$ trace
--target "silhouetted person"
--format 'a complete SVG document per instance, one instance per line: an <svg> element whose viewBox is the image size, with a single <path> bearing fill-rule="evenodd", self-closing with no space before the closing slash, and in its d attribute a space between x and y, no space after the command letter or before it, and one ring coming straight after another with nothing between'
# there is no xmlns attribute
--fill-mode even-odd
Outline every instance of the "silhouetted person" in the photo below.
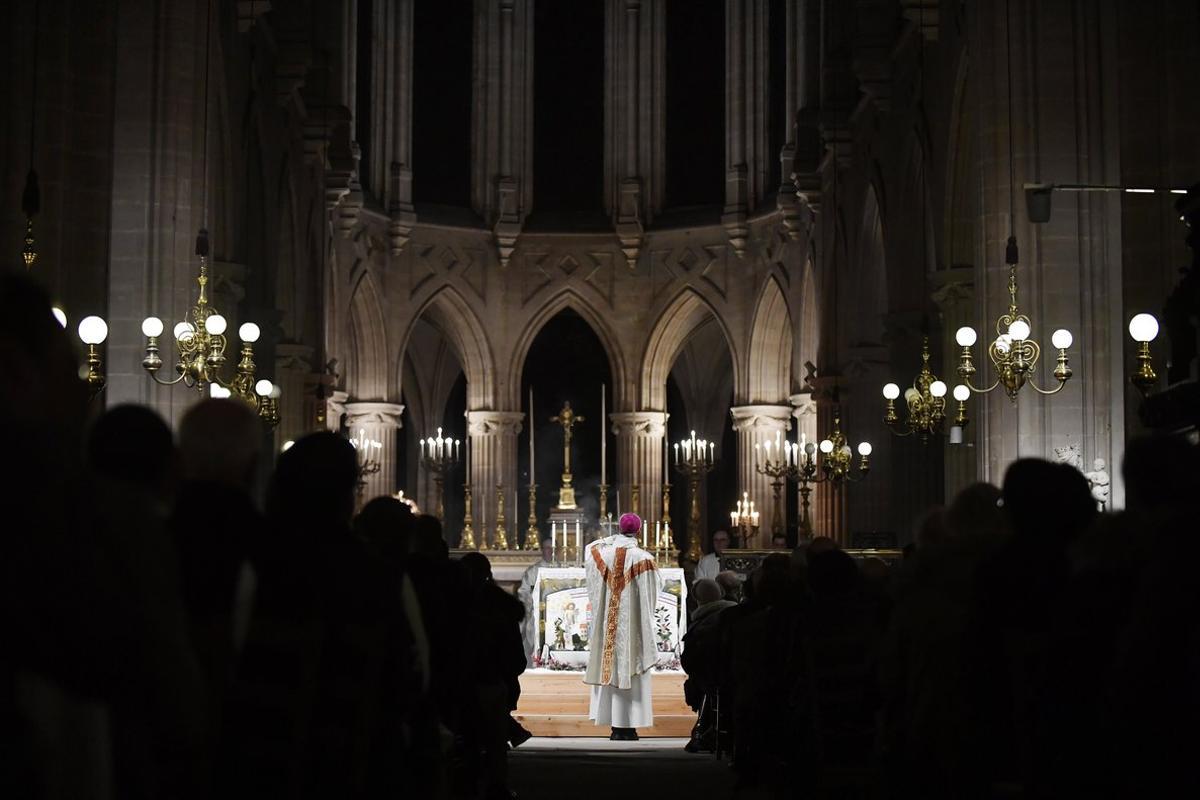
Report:
<svg viewBox="0 0 1200 800"><path fill-rule="evenodd" d="M688 677L684 684L685 699L690 707L699 714L685 749L689 752L711 751L715 745L716 698L720 683L721 644L719 622L719 612L737 605L734 601L725 599L723 590L715 579L702 578L693 583L692 592L697 604L691 615L681 657L681 665Z"/></svg>

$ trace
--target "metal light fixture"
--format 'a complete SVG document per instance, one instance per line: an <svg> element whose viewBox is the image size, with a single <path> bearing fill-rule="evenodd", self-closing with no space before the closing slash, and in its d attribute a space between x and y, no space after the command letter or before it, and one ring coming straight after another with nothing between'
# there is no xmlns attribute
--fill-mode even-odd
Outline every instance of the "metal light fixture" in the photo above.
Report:
<svg viewBox="0 0 1200 800"><path fill-rule="evenodd" d="M436 489L436 499L435 514L440 521L444 519L444 481L446 473L458 463L462 441L442 436L442 428L438 427L437 436L418 440L420 463L432 474Z"/></svg>
<svg viewBox="0 0 1200 800"><path fill-rule="evenodd" d="M747 547L756 540L759 527L760 512L756 511L754 501L750 499L747 492L743 492L743 498L737 501L736 510L730 512L732 528L738 532L738 539L741 546Z"/></svg>
<svg viewBox="0 0 1200 800"><path fill-rule="evenodd" d="M1134 341L1138 343L1137 358L1138 363L1137 368L1130 377L1130 381L1144 397L1157 383L1158 377L1153 367L1149 344L1157 337L1159 330L1158 320L1152 315L1148 313L1139 313L1130 320L1128 327L1129 334Z"/></svg>
<svg viewBox="0 0 1200 800"><path fill-rule="evenodd" d="M380 472L379 452L382 448L382 443L368 436L364 429L359 429L355 435L349 438L350 444L355 448L357 465L357 494L360 504L366 484L366 477Z"/></svg>
<svg viewBox="0 0 1200 800"><path fill-rule="evenodd" d="M977 340L977 333L972 327L963 326L956 332L956 341L962 349L958 371L961 380L972 392L989 393L1001 385L1014 403L1021 389L1027 384L1040 394L1051 395L1060 392L1072 375L1067 352L1073 342L1073 335L1066 329L1058 329L1052 334L1051 343L1058 351L1057 364L1053 374L1058 383L1052 389L1044 389L1033 382L1032 375L1041 354L1041 346L1030 338L1032 327L1030 319L1020 312L1017 297L1017 258L1015 237L1010 237L1008 243L1009 287L1010 303L1007 313L997 318L995 325L997 336L988 346L988 355L997 374L996 380L986 388L979 387L971 380L976 371L970 350Z"/></svg>
<svg viewBox="0 0 1200 800"><path fill-rule="evenodd" d="M885 422L894 435L900 436L919 435L922 442L927 442L930 436L940 434L944 422L948 388L946 384L932 373L929 364L930 355L928 337L924 337L922 347L922 364L912 386L904 392L904 400L908 410L907 418L902 423L896 411L895 402L900 396L900 387L894 383L888 383L883 388L883 395L886 401ZM960 427L966 424L965 403L960 399L959 413L955 420L955 425ZM955 387L955 398L960 394L959 389L969 392L962 384Z"/></svg>
<svg viewBox="0 0 1200 800"><path fill-rule="evenodd" d="M227 378L221 374L226 360L227 341L225 335L228 324L226 318L210 305L207 296L208 272L208 232L202 229L197 237L196 254L201 258L197 279L199 294L196 303L172 331L178 353L175 369L176 376L170 380L159 377L158 372L164 364L160 356L159 338L164 330L164 322L157 317L147 317L142 324L142 332L146 337L145 356L141 364L155 382L168 386L181 383L211 396L231 396L242 400L255 409L261 419L272 429L278 422L278 399L281 392L269 381L256 379L256 368L253 357L253 345L260 337L260 327L253 322L242 323L238 332L242 345L234 376Z"/></svg>
<svg viewBox="0 0 1200 800"><path fill-rule="evenodd" d="M701 557L700 530L700 513L698 495L700 479L708 475L715 467L715 443L704 439L698 439L694 430L690 437L674 444L674 466L677 472L688 479L691 497L688 531L688 547L684 557L688 560L697 563Z"/></svg>
<svg viewBox="0 0 1200 800"><path fill-rule="evenodd" d="M77 328L77 333L80 339L87 347L86 366L80 370L80 377L87 385L90 401L96 398L103 390L106 384L106 380L101 370L103 364L98 348L107 339L108 325L102 317L91 315L81 320ZM66 313L59 306L52 306L51 310L52 316L65 331L69 323Z"/></svg>

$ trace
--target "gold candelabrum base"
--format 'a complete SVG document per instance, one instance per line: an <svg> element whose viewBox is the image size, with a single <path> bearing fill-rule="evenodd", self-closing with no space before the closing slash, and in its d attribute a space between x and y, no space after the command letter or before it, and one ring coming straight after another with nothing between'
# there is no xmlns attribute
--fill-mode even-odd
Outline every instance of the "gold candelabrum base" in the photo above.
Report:
<svg viewBox="0 0 1200 800"><path fill-rule="evenodd" d="M530 484L529 489L529 507L528 526L525 533L524 549L528 551L536 551L540 549L540 536L537 523L536 508L536 484Z"/></svg>
<svg viewBox="0 0 1200 800"><path fill-rule="evenodd" d="M478 549L475 539L472 524L473 524L472 507L472 491L469 482L464 484L464 502L465 510L463 527L459 545L459 549L470 550Z"/></svg>
<svg viewBox="0 0 1200 800"><path fill-rule="evenodd" d="M675 466L677 470L688 479L691 497L687 549L684 553L684 558L694 563L698 563L702 555L701 533L700 529L699 484L701 477L705 477L715 467L715 463L703 460L703 458L695 458L682 461Z"/></svg>
<svg viewBox="0 0 1200 800"><path fill-rule="evenodd" d="M599 487L599 519L602 525L605 519L607 514L608 490L609 486L605 483L601 483Z"/></svg>
<svg viewBox="0 0 1200 800"><path fill-rule="evenodd" d="M430 456L424 456L421 460L422 465L428 470L434 480L435 488L435 515L440 522L444 522L444 481L447 473L457 463L451 455L448 454L440 457Z"/></svg>
<svg viewBox="0 0 1200 800"><path fill-rule="evenodd" d="M575 491L572 485L573 475L569 472L564 472L562 476L562 485L559 491L559 498L558 507L565 509L576 509Z"/></svg>
<svg viewBox="0 0 1200 800"><path fill-rule="evenodd" d="M498 550L508 550L509 546L505 524L503 485L497 485L497 513L494 543L494 548Z"/></svg>
<svg viewBox="0 0 1200 800"><path fill-rule="evenodd" d="M813 538L813 529L810 514L810 497L812 490L810 483L806 481L799 481L799 490L801 498L801 516L799 526L800 537L804 540L809 541Z"/></svg>
<svg viewBox="0 0 1200 800"><path fill-rule="evenodd" d="M664 525L669 526L671 522L670 509L670 497L671 485L669 482L665 482L662 487L662 510L661 519Z"/></svg>

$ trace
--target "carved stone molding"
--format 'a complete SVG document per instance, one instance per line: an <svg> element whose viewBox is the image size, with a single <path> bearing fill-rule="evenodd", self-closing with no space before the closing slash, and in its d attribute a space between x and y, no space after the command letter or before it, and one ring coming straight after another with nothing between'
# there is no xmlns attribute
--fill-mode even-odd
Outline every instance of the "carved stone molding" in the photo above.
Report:
<svg viewBox="0 0 1200 800"><path fill-rule="evenodd" d="M524 412L515 412L480 410L467 411L468 425L468 431L471 436L513 435L520 434L525 416Z"/></svg>
<svg viewBox="0 0 1200 800"><path fill-rule="evenodd" d="M790 430L791 406L765 405L733 406L730 411L734 431L752 431L766 433Z"/></svg>
<svg viewBox="0 0 1200 800"><path fill-rule="evenodd" d="M791 395L788 399L793 409L792 416L798 418L808 416L815 416L817 413L817 401L811 391Z"/></svg>
<svg viewBox="0 0 1200 800"><path fill-rule="evenodd" d="M400 404L381 402L351 402L345 404L346 422L348 428L354 428L364 426L379 426L387 428L401 428L404 405Z"/></svg>
<svg viewBox="0 0 1200 800"><path fill-rule="evenodd" d="M613 434L619 436L640 436L661 439L666 435L666 424L667 414L663 412L645 411L637 412L617 412L609 414Z"/></svg>

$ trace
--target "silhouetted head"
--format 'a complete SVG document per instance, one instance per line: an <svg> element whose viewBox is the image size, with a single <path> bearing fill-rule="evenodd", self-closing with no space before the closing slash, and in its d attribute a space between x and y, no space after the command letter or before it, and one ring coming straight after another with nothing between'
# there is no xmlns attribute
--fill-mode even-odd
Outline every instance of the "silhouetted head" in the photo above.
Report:
<svg viewBox="0 0 1200 800"><path fill-rule="evenodd" d="M859 570L854 560L850 555L839 549L811 554L808 560L808 582L815 597L840 597L851 593L858 588L859 578Z"/></svg>
<svg viewBox="0 0 1200 800"><path fill-rule="evenodd" d="M109 410L97 419L90 432L87 447L87 462L90 469L97 475L130 483L157 494L169 495L174 486L177 468L175 447L171 431L164 421L153 411L143 406L121 405Z"/></svg>
<svg viewBox="0 0 1200 800"><path fill-rule="evenodd" d="M540 542L540 550L542 560L548 562L552 561L554 557L554 545L552 537L543 537Z"/></svg>
<svg viewBox="0 0 1200 800"><path fill-rule="evenodd" d="M1200 450L1180 437L1167 435L1153 435L1134 438L1126 446L1121 472L1125 480L1126 504L1128 509L1139 513L1170 506L1179 507L1195 506L1200 500Z"/></svg>
<svg viewBox="0 0 1200 800"><path fill-rule="evenodd" d="M827 552L838 549L838 545L832 538L824 536L819 536L812 539L807 548L807 553L809 557L818 554Z"/></svg>
<svg viewBox="0 0 1200 800"><path fill-rule="evenodd" d="M995 539L1003 536L1005 531L1004 514L1000 504L1001 490L990 483L979 482L970 485L960 491L945 512L945 522L948 535L952 538L972 538Z"/></svg>
<svg viewBox="0 0 1200 800"><path fill-rule="evenodd" d="M413 540L411 552L420 553L435 560L442 561L448 559L449 551L443 537L441 522L433 515L423 514L416 517L413 524Z"/></svg>
<svg viewBox="0 0 1200 800"><path fill-rule="evenodd" d="M711 552L719 556L729 547L730 541L730 537L729 532L723 529L718 529L712 533L711 540Z"/></svg>
<svg viewBox="0 0 1200 800"><path fill-rule="evenodd" d="M772 537L772 548L780 550L788 549L787 539L786 535L777 534Z"/></svg>
<svg viewBox="0 0 1200 800"><path fill-rule="evenodd" d="M470 552L462 556L460 562L465 572L468 583L473 586L492 581L492 574L490 562L481 552Z"/></svg>
<svg viewBox="0 0 1200 800"><path fill-rule="evenodd" d="M703 578L696 581L692 587L692 594L695 598L698 606L703 606L716 601L723 599L724 593L720 585L716 580L708 578Z"/></svg>
<svg viewBox="0 0 1200 800"><path fill-rule="evenodd" d="M1035 537L1038 541L1063 546L1072 541L1087 529L1097 514L1097 509L1086 479L1078 470L1069 465L1052 463L1042 459L1026 458L1015 461L1006 471L1002 493L1003 507L1011 528L1016 535L1024 537Z"/></svg>
<svg viewBox="0 0 1200 800"><path fill-rule="evenodd" d="M208 398L191 407L183 416L179 429L179 446L184 479L217 482L235 487L248 493L253 489L264 433L262 424L254 411L242 400Z"/></svg>
<svg viewBox="0 0 1200 800"><path fill-rule="evenodd" d="M785 601L791 597L791 569L790 558L782 553L773 553L764 558L759 568L755 573L755 597L765 605L774 605Z"/></svg>
<svg viewBox="0 0 1200 800"><path fill-rule="evenodd" d="M936 506L929 509L922 514L914 527L914 539L919 550L938 546L948 537L945 522L945 509L941 506Z"/></svg>
<svg viewBox="0 0 1200 800"><path fill-rule="evenodd" d="M408 505L393 497L380 496L373 499L366 504L355 518L354 525L355 531L360 537L374 545L380 553L390 558L402 561L410 551L414 518Z"/></svg>
<svg viewBox="0 0 1200 800"><path fill-rule="evenodd" d="M345 438L330 432L319 432L307 435L295 441L292 447L280 454L268 493L267 514L276 520L291 520L307 528L346 530L353 514L358 476L356 450Z"/></svg>
<svg viewBox="0 0 1200 800"><path fill-rule="evenodd" d="M720 572L716 577L716 581L721 588L725 598L730 599L735 597L740 587L741 583L734 572Z"/></svg>
<svg viewBox="0 0 1200 800"><path fill-rule="evenodd" d="M641 531L642 525L642 520L637 514L629 513L621 514L619 521L619 529L620 533L631 536L636 536Z"/></svg>
<svg viewBox="0 0 1200 800"><path fill-rule="evenodd" d="M878 587L886 584L891 573L891 569L887 562L877 557L867 557L857 564L860 576L863 582L872 586Z"/></svg>

